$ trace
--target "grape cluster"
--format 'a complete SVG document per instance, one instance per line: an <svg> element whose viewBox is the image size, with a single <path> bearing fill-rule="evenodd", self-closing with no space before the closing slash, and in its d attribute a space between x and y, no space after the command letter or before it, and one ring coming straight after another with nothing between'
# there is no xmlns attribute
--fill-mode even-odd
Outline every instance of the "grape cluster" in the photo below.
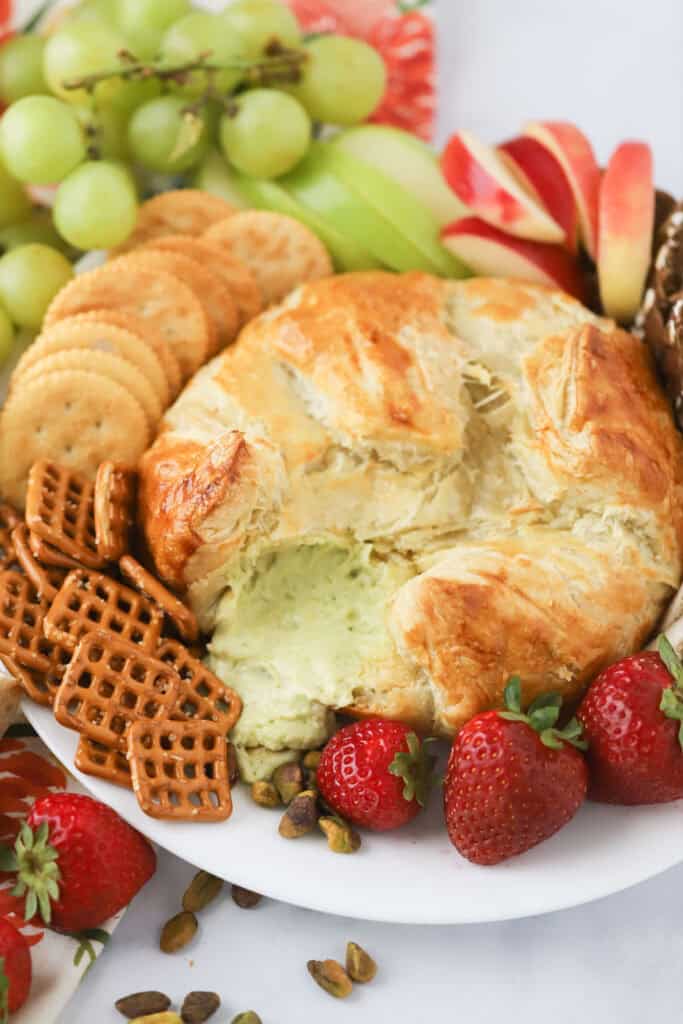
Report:
<svg viewBox="0 0 683 1024"><path fill-rule="evenodd" d="M0 46L0 103L7 107L0 121L0 248L10 250L0 261L0 355L12 336L12 323L32 328L39 325L51 289L72 272L68 257L76 251L117 246L128 236L136 222L139 192L149 187L149 173L175 176L188 174L229 176L229 164L251 177L273 178L288 172L305 156L319 124L350 125L365 120L380 103L386 84L385 66L377 51L359 40L333 35L303 39L295 14L279 0L234 0L217 14L199 10L188 0L84 0L65 15L49 35L19 34ZM53 213L34 207L26 186L55 186Z"/></svg>

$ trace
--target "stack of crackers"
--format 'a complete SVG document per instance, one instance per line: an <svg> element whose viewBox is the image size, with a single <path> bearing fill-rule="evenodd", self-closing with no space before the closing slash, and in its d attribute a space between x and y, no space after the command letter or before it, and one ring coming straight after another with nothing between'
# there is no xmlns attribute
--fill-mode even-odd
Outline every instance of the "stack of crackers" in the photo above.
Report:
<svg viewBox="0 0 683 1024"><path fill-rule="evenodd" d="M196 649L200 631L193 613L129 553L135 497L135 475L130 469L109 461L99 465L94 482L78 472L44 459L30 469L24 521L8 506L0 508L0 659L31 700L52 708L57 721L80 734L75 764L81 771L133 789L141 809L152 817L196 821L221 821L232 811L228 735L241 713L240 697L203 666Z"/></svg>
<svg viewBox="0 0 683 1024"><path fill-rule="evenodd" d="M57 295L47 312L40 334L17 365L0 423L0 489L7 500L23 509L29 468L37 459L50 458L93 478L99 464L106 459L134 464L155 437L161 417L188 379L205 363L234 340L243 326L270 304L280 300L298 285L333 273L329 254L317 237L295 219L264 211L238 211L221 199L196 189L163 193L142 205L134 233L105 265L76 277Z"/></svg>

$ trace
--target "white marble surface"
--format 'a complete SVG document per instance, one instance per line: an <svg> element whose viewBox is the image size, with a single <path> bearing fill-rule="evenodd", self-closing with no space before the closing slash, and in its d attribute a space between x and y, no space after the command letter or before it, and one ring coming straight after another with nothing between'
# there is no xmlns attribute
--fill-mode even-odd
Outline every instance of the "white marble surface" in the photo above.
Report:
<svg viewBox="0 0 683 1024"><path fill-rule="evenodd" d="M180 999L191 987L219 990L225 1007L213 1020L225 1024L241 1009L256 1008L266 1024L312 1024L353 1018L354 1022L464 1021L480 1024L507 1022L574 1024L577 1020L613 1024L677 1018L680 994L682 867L628 892L576 910L508 924L444 928L389 927L329 917L266 902L252 912L240 911L226 898L203 916L200 936L183 956L167 957L157 951L158 928L175 909L193 869L164 854L156 878L130 910L107 952L91 973L58 1024L108 1024L121 1019L111 1007L115 998L133 989L157 987ZM572 118L589 133L602 160L622 137L645 138L655 146L658 183L683 194L683 9L677 0L456 0L441 0L440 14L443 85L441 138L453 127L468 126L492 141L512 135L528 117ZM341 957L348 938L364 943L377 957L382 968L374 985L356 991L347 1003L336 1003L315 988L304 969L307 958Z"/></svg>

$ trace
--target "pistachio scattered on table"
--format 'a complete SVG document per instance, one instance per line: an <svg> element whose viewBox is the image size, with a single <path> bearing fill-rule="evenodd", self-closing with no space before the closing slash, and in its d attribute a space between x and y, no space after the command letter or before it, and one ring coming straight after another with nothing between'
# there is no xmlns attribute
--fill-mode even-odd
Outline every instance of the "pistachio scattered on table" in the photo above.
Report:
<svg viewBox="0 0 683 1024"><path fill-rule="evenodd" d="M182 911L167 921L162 929L160 939L160 950L166 953L174 953L185 947L193 938L198 928L198 922L193 912Z"/></svg>
<svg viewBox="0 0 683 1024"><path fill-rule="evenodd" d="M252 784L251 791L251 795L254 802L261 806L269 808L275 808L280 806L280 798L276 788L271 782L258 781Z"/></svg>
<svg viewBox="0 0 683 1024"><path fill-rule="evenodd" d="M273 775L272 781L279 795L281 800L285 805L289 805L292 801L304 788L304 774L302 766L299 761L292 761L281 765L276 769Z"/></svg>
<svg viewBox="0 0 683 1024"><path fill-rule="evenodd" d="M249 1010L241 1013L234 1017L231 1024L262 1024L261 1018L253 1011Z"/></svg>
<svg viewBox="0 0 683 1024"><path fill-rule="evenodd" d="M183 910L198 913L211 903L219 894L223 885L223 881L210 873L203 871L199 871L195 875L183 896L182 903Z"/></svg>
<svg viewBox="0 0 683 1024"><path fill-rule="evenodd" d="M183 1002L180 1014L183 1024L204 1024L220 1008L221 1002L220 998L216 992L192 991L186 996Z"/></svg>
<svg viewBox="0 0 683 1024"><path fill-rule="evenodd" d="M377 971L377 965L373 958L359 945L354 942L348 942L346 950L346 971L353 982L357 982L363 984L372 981L376 975Z"/></svg>
<svg viewBox="0 0 683 1024"><path fill-rule="evenodd" d="M181 1018L174 1012L161 1012L136 1018L130 1021L130 1024L182 1024Z"/></svg>
<svg viewBox="0 0 683 1024"><path fill-rule="evenodd" d="M250 909L258 905L261 901L263 897L259 894L243 887L236 885L232 885L231 894L233 900L236 905L243 909Z"/></svg>
<svg viewBox="0 0 683 1024"><path fill-rule="evenodd" d="M132 993L117 1000L114 1007L125 1017L130 1019L142 1017L146 1015L162 1013L169 1009L171 1005L171 999L163 993L156 991L145 991Z"/></svg>
<svg viewBox="0 0 683 1024"><path fill-rule="evenodd" d="M348 997L351 993L353 984L345 970L337 961L330 959L322 961L309 960L307 964L307 969L316 983L333 997L341 999Z"/></svg>
<svg viewBox="0 0 683 1024"><path fill-rule="evenodd" d="M319 814L317 804L317 794L311 790L301 792L295 797L280 821L279 832L282 837L289 839L298 838L312 831L315 827Z"/></svg>
<svg viewBox="0 0 683 1024"><path fill-rule="evenodd" d="M329 849L336 853L348 854L356 852L361 847L361 838L358 832L349 824L338 817L324 816L318 820L318 825L327 838Z"/></svg>

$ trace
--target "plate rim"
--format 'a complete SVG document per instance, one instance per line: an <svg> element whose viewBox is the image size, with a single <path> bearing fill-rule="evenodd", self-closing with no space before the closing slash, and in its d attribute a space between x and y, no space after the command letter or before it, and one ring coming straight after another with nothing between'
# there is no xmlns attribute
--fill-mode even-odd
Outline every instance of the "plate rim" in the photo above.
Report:
<svg viewBox="0 0 683 1024"><path fill-rule="evenodd" d="M319 889L315 898L307 898L305 886L300 886L295 897L287 886L279 887L271 874L265 881L244 871L244 862L230 869L230 877L221 874L225 881L254 890L269 898L312 911L350 919L358 919L387 924L438 926L452 926L462 924L484 924L529 918L571 909L617 894L660 875L683 862L683 844L671 844L670 853L652 858L645 869L636 860L632 870L616 884L606 883L606 876L598 873L588 880L578 896L572 896L567 887L558 886L557 899L529 898L530 887L525 886L525 895L515 907L511 902L500 911L492 905L478 908L475 902L464 904L461 912L454 916L450 902L431 902L413 906L408 914L399 907L396 913L373 911L369 902L360 914L357 907L343 907L344 895L333 889L330 896L321 896ZM142 826L137 816L127 813L125 807L115 806L117 812L158 847L198 868L216 874L216 865L193 855L192 860L169 844L162 826L166 824L149 818L149 829ZM62 763L62 756L54 750L46 723L54 724L58 729L69 732L52 718L50 709L40 707L23 698L22 710L48 750ZM71 764L66 768L96 798L110 804L100 787L107 787L106 781L84 775ZM481 867L481 872L492 872L497 868Z"/></svg>

